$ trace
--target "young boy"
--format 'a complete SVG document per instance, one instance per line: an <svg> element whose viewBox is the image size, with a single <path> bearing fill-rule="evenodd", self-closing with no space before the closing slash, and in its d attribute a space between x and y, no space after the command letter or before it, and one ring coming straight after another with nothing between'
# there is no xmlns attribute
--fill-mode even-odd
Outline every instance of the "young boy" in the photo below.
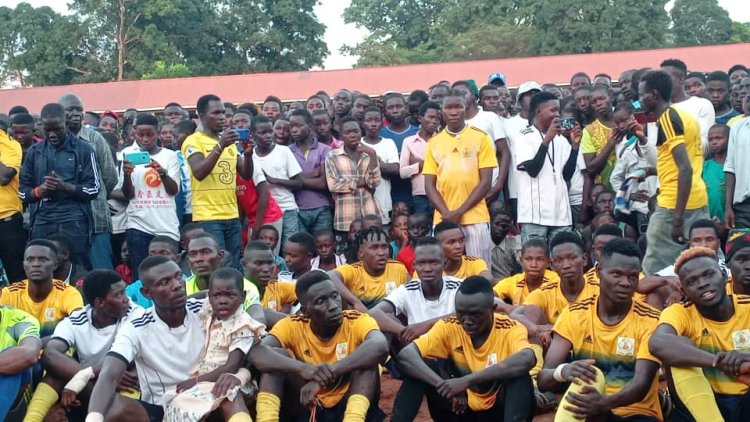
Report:
<svg viewBox="0 0 750 422"><path fill-rule="evenodd" d="M491 273L495 280L500 280L519 272L520 268L521 243L520 236L512 234L513 226L513 222L510 208L504 207L498 209L492 214L491 227L491 235L494 245L491 254L492 258L491 267Z"/></svg>
<svg viewBox="0 0 750 422"><path fill-rule="evenodd" d="M289 147L275 144L272 139L271 121L265 116L257 116L250 127L256 145L253 156L253 162L264 174L269 185L271 195L283 212L283 223L280 246L281 248L289 237L299 231L298 208L293 191L302 187L301 175L302 171L300 166ZM275 249L275 253L278 253L279 249Z"/></svg>
<svg viewBox="0 0 750 422"><path fill-rule="evenodd" d="M400 250L396 256L396 259L405 265L409 274L414 274L415 246L419 240L425 237L429 233L431 218L427 213L417 213L409 216L407 224L408 236L408 244L400 249Z"/></svg>
<svg viewBox="0 0 750 422"><path fill-rule="evenodd" d="M316 256L311 260L311 269L318 269L326 271L330 271L342 265L346 264L346 259L343 254L336 254L336 248L335 237L332 232L322 232L315 235Z"/></svg>
<svg viewBox="0 0 750 422"><path fill-rule="evenodd" d="M277 246L279 242L279 234L276 228L270 225L263 225L258 234L258 240L259 240L265 243L270 247L272 251L276 251ZM277 268L277 272L288 271L288 268L286 264L284 259L280 257L277 253L274 253L274 261Z"/></svg>
<svg viewBox="0 0 750 422"><path fill-rule="evenodd" d="M389 243L391 250L391 258L395 259L402 248L408 245L409 241L408 226L408 216L404 214L394 214L393 221L390 230L391 241Z"/></svg>
<svg viewBox="0 0 750 422"><path fill-rule="evenodd" d="M393 203L393 207L392 212L394 216L398 214L411 215L411 210L410 205L403 201L395 201L397 202Z"/></svg>
<svg viewBox="0 0 750 422"><path fill-rule="evenodd" d="M308 272L312 270L311 260L315 253L315 238L307 232L298 232L291 236L284 247L284 258L288 271L284 272L280 272L278 277L279 281L295 281Z"/></svg>
<svg viewBox="0 0 750 422"><path fill-rule="evenodd" d="M512 310L521 305L529 294L545 283L559 280L559 275L550 269L549 248L546 242L540 238L531 238L521 249L521 264L524 272L503 279L496 284L493 289L497 297L495 301L496 309L509 314Z"/></svg>
<svg viewBox="0 0 750 422"><path fill-rule="evenodd" d="M279 145L288 146L290 141L290 125L289 121L285 118L281 117L273 123L273 129L274 139L275 143Z"/></svg>
<svg viewBox="0 0 750 422"><path fill-rule="evenodd" d="M379 132L382 127L382 115L380 110L376 107L371 107L365 111L363 123L364 129L364 135L362 139L362 144L373 149L376 153L380 162L380 169L382 178L380 183L375 190L374 197L380 208L383 219L383 224L391 223L390 217L392 209L391 188L391 177L400 178L399 167L399 154L395 142L391 139L380 137Z"/></svg>
<svg viewBox="0 0 750 422"><path fill-rule="evenodd" d="M726 192L726 186L724 168L724 163L726 159L729 133L729 126L720 123L712 126L708 131L709 150L711 154L711 158L704 161L702 176L707 188L710 217L722 223L724 219Z"/></svg>

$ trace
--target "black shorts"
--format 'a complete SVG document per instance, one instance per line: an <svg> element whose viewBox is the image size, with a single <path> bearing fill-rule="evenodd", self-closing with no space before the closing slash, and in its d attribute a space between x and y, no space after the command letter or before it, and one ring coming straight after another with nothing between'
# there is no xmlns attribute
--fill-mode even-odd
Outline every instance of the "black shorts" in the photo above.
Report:
<svg viewBox="0 0 750 422"><path fill-rule="evenodd" d="M316 411L316 421L321 422L338 422L342 421L346 409L348 397L344 397L338 404L331 408L325 408L321 406L317 406ZM385 420L386 416L384 412L375 404L373 407L372 403L366 415L365 422L381 422ZM308 422L310 419L310 413L306 411L298 418L298 422Z"/></svg>
<svg viewBox="0 0 750 422"><path fill-rule="evenodd" d="M161 422L164 418L164 410L162 406L158 406L150 403L145 402L141 400L137 400L138 402L144 409L148 415L150 422Z"/></svg>

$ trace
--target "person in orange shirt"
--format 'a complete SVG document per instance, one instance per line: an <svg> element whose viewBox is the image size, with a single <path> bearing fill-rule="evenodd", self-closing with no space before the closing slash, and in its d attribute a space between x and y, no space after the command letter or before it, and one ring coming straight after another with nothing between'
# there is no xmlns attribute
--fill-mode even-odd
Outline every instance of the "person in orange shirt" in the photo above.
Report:
<svg viewBox="0 0 750 422"><path fill-rule="evenodd" d="M343 310L341 297L327 272L313 271L297 280L296 293L302 306L300 315L290 316L278 322L262 342L251 349L249 359L253 366L263 373L257 398L257 411L256 422L267 422L283 420L309 420L311 412L319 421L383 421L386 417L377 405L379 394L379 376L378 365L384 362L388 352L387 340L372 317L354 310ZM290 388L296 392L284 395ZM295 402L303 405L300 410Z"/></svg>

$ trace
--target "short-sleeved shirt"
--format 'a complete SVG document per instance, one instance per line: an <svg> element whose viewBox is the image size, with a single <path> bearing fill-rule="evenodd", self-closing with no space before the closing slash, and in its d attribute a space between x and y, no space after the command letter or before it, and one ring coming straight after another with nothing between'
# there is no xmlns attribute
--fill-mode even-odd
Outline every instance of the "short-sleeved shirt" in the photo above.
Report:
<svg viewBox="0 0 750 422"><path fill-rule="evenodd" d="M525 273L520 273L506 278L498 282L493 288L495 293L501 300L505 301L510 300L512 305L522 305L527 297L530 293L528 286L526 282L526 277ZM559 277L556 272L546 269L540 287L549 282L555 281L559 281Z"/></svg>
<svg viewBox="0 0 750 422"><path fill-rule="evenodd" d="M272 280L268 284L265 289L261 300L261 304L264 309L268 309L279 312L286 304L292 305L297 302L297 298L295 290L295 283Z"/></svg>
<svg viewBox="0 0 750 422"><path fill-rule="evenodd" d="M734 305L734 314L729 320L722 322L711 320L701 315L696 306L691 302L673 304L662 311L658 324L668 324L675 330L678 335L688 338L697 347L710 353L726 352L736 350L750 352L750 296L740 295L730 295ZM714 392L721 394L736 395L744 395L748 390L748 386L742 382L725 374L719 368L703 368L704 373Z"/></svg>
<svg viewBox="0 0 750 422"><path fill-rule="evenodd" d="M608 142L613 129L603 124L598 119L584 128L582 132L581 145L581 154L599 154ZM605 165L602 170L595 178L595 182L604 184L609 190L613 189L610 183L610 176L615 164L616 158L614 149L607 158Z"/></svg>
<svg viewBox="0 0 750 422"><path fill-rule="evenodd" d="M69 317L64 319L56 326L51 338L62 341L70 348L74 348L80 363L84 368L102 363L114 340L117 333L125 323L138 318L143 315L145 309L131 303L125 316L115 323L99 329L93 325L92 309L91 304L76 311Z"/></svg>
<svg viewBox="0 0 750 422"><path fill-rule="evenodd" d="M382 177L379 185L377 186L373 195L381 210L382 214L382 220L383 224L388 224L391 220L390 214L392 210L391 181L389 177ZM380 162L386 164L399 163L399 153L393 139L383 138L375 144L369 143L363 138L361 143L371 148L375 151Z"/></svg>
<svg viewBox="0 0 750 422"><path fill-rule="evenodd" d="M6 306L0 306L0 350L4 350L11 347L15 347L26 338L40 338L40 331L39 322L31 315L19 309Z"/></svg>
<svg viewBox="0 0 750 422"><path fill-rule="evenodd" d="M706 187L701 176L703 168L703 157L700 128L697 121L690 115L678 108L670 107L658 119L657 150L657 163L656 167L659 184L659 193L657 197L657 202L660 207L675 210L677 201L679 170L672 154L673 149L679 145L684 145L692 168L692 183L686 207L687 210L699 209L706 206L708 202Z"/></svg>
<svg viewBox="0 0 750 422"><path fill-rule="evenodd" d="M206 334L199 314L203 301L189 298L186 303L186 315L182 325L172 329L159 317L154 308L147 309L142 316L124 324L117 334L110 350L106 355L118 358L128 365L134 362L136 364L142 401L158 406L162 406L162 398L167 391L174 388L178 383L188 379L192 369L197 365L202 353Z"/></svg>
<svg viewBox="0 0 750 422"><path fill-rule="evenodd" d="M408 277L405 266L398 261L392 260L388 260L384 272L378 276L374 276L367 273L364 266L361 262L340 266L335 270L341 275L344 285L356 296L361 300L366 307L372 308L384 298L398 287L406 282Z"/></svg>
<svg viewBox="0 0 750 422"><path fill-rule="evenodd" d="M421 280L417 279L412 280L398 287L384 299L393 305L396 315L404 315L409 324L417 324L432 319L444 317L455 312L455 297L462 280L452 277L444 276L442 280L443 285L439 296L437 300L427 300L422 290L422 284Z"/></svg>
<svg viewBox="0 0 750 422"><path fill-rule="evenodd" d="M585 299L598 296L599 294L599 281L584 277L583 287L574 301L568 301L562 291L561 285L562 281L552 281L543 285L529 294L525 300L524 305L534 305L540 307L544 312L549 322L554 324L561 313L572 303L579 302Z"/></svg>
<svg viewBox="0 0 750 422"><path fill-rule="evenodd" d="M261 183L266 182L266 178L263 174L262 170L254 166L253 176L252 180L246 180L238 175L236 183L237 185L237 200L244 213L250 227L254 226L257 212L258 200L258 195L257 186ZM263 224L267 224L275 222L282 218L283 214L273 197L269 197L266 212L263 220Z"/></svg>
<svg viewBox="0 0 750 422"><path fill-rule="evenodd" d="M726 182L723 163L719 163L712 159L704 161L702 176L705 184L708 197L709 213L711 218L717 218L722 222L724 219L725 211L726 189Z"/></svg>
<svg viewBox="0 0 750 422"><path fill-rule="evenodd" d="M19 193L19 179L22 157L22 148L20 143L10 138L5 131L0 130L0 163L9 168L14 169L16 173L7 185L0 186L0 219L4 219L22 211L22 205L21 200L18 195Z"/></svg>
<svg viewBox="0 0 750 422"><path fill-rule="evenodd" d="M658 323L659 311L644 303L633 301L630 310L620 322L614 325L606 325L597 315L597 298L593 297L571 305L561 313L554 326L554 333L570 342L572 346L573 360L595 359L595 365L603 372L606 382L606 395L609 396L618 392L635 377L636 360L644 359L660 364L659 360L650 353L648 343ZM661 409L658 398L658 375L655 374L645 397L638 402L611 410L615 415L624 418L637 415L650 416L662 421Z"/></svg>
<svg viewBox="0 0 750 422"><path fill-rule="evenodd" d="M285 180L289 180L303 172L297 160L291 150L286 145L275 145L271 151L266 155L261 157L258 153L257 146L253 155L253 164L258 167L268 176L279 179ZM288 211L299 210L294 195L289 188L269 182L270 192L283 212Z"/></svg>
<svg viewBox="0 0 750 422"><path fill-rule="evenodd" d="M245 278L243 279L244 283L245 299L243 304L243 308L246 309L255 304L260 304L260 296L259 291L256 286L252 282ZM185 281L185 289L188 296L195 294L201 291L197 283L197 276L193 275Z"/></svg>
<svg viewBox="0 0 750 422"><path fill-rule="evenodd" d="M479 275L483 272L488 270L487 263L483 259L476 257L463 255L461 260L461 264L458 270L453 274L444 273L444 275L456 278L462 280L472 276ZM416 272L415 272L413 277L417 278Z"/></svg>
<svg viewBox="0 0 750 422"><path fill-rule="evenodd" d="M456 136L451 135L444 129L433 137L427 145L426 155L423 167L423 175L435 175L437 189L449 210L456 210L468 199L471 193L480 183L480 170L497 168L498 164L493 145L494 141L484 132L467 124L464 129ZM480 201L460 217L460 224L466 225L490 222L489 212L484 201ZM434 224L439 223L442 219L437 209L434 216Z"/></svg>
<svg viewBox="0 0 750 422"><path fill-rule="evenodd" d="M57 323L64 318L71 315L76 310L83 307L83 300L80 293L75 287L60 280L53 280L52 289L47 297L41 302L34 302L29 295L28 290L29 280L24 280L4 288L0 297L0 304L11 306L22 310L30 314L38 320L41 327L40 331L42 337L52 334Z"/></svg>
<svg viewBox="0 0 750 422"><path fill-rule="evenodd" d="M324 165L327 154L331 151L331 147L314 139L312 144L305 154L301 152L296 143L292 143L289 147L297 161L301 169L303 174L309 173L317 170ZM298 190L294 193L299 210L308 210L330 206L330 197L324 192L317 190L303 188Z"/></svg>
<svg viewBox="0 0 750 422"><path fill-rule="evenodd" d="M302 315L297 315L286 317L276 323L270 332L279 342L283 348L291 352L297 360L314 365L326 363L332 364L342 360L352 353L362 344L369 333L373 331L378 331L378 326L375 320L366 314L351 310L344 310L343 314L342 323L335 335L327 341L323 341L314 334L310 326L310 319ZM350 379L349 375L341 375L318 394L317 398L325 408L330 408L338 404L348 391Z"/></svg>
<svg viewBox="0 0 750 422"><path fill-rule="evenodd" d="M454 317L438 321L429 332L414 342L423 358L428 359L446 359L452 361L462 376L481 371L504 360L515 353L525 349L530 349L527 329L519 323L502 314L495 314L491 332L485 341L478 349L474 348L471 338L463 329L458 318ZM467 391L469 409L476 411L489 410L494 404L501 385L500 381L492 381L483 384L471 385Z"/></svg>
<svg viewBox="0 0 750 422"><path fill-rule="evenodd" d="M236 147L231 146L224 149L212 170L203 180L197 180L190 168L193 216L193 221L229 220L239 217L236 195L236 183L238 151ZM188 162L192 155L199 153L205 158L210 154L217 154L211 152L219 144L218 140L200 131L196 131L195 133L187 137L183 144L181 150Z"/></svg>

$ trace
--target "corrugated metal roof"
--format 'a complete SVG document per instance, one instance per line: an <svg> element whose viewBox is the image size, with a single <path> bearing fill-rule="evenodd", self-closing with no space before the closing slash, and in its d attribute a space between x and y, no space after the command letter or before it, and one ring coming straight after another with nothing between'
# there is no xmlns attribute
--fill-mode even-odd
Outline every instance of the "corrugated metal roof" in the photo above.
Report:
<svg viewBox="0 0 750 422"><path fill-rule="evenodd" d="M81 97L87 110L100 111L109 109L119 111L132 107L142 110L162 109L169 102L177 102L187 107L193 107L200 96L207 93L216 94L225 101L236 103L261 101L268 95L275 95L285 100L303 100L319 90L324 90L332 95L337 89L345 88L371 94L379 94L389 90L407 92L417 89L424 89L441 80L475 79L481 87L490 73L499 71L505 74L511 87L527 80L535 80L541 83L567 84L571 75L581 70L590 74L607 73L616 79L625 69L658 66L661 61L668 58L682 59L691 70L710 71L719 69L726 70L734 64L747 61L750 56L750 43L739 44L648 50L471 61L360 68L343 70L291 72L131 81L0 90L0 108L4 112L14 105L24 105L33 112L38 112L44 104L55 101L63 94L73 92Z"/></svg>

